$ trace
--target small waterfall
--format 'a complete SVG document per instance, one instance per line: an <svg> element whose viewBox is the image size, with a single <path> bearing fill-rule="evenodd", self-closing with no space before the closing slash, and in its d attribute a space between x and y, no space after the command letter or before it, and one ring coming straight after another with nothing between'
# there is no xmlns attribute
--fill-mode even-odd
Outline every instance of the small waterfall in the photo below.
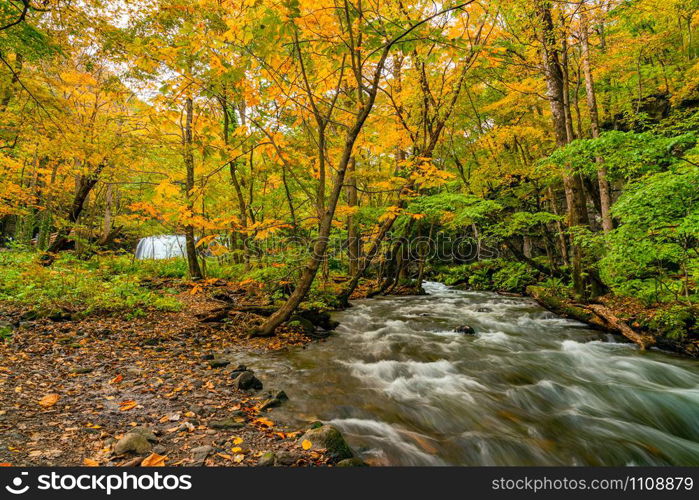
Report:
<svg viewBox="0 0 699 500"><path fill-rule="evenodd" d="M184 257L186 256L186 244L184 236L176 235L160 235L156 236L152 236L140 239L135 252L135 258L140 260L145 259L166 259Z"/></svg>

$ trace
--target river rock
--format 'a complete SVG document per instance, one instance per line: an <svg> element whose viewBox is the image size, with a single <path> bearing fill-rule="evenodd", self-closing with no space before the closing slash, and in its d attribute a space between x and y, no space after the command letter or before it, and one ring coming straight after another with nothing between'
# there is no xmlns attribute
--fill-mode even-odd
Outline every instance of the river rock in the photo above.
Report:
<svg viewBox="0 0 699 500"><path fill-rule="evenodd" d="M329 331L333 330L339 326L339 322L331 319L330 313L316 309L309 309L297 312L297 315L305 319L315 326L319 327L324 330Z"/></svg>
<svg viewBox="0 0 699 500"><path fill-rule="evenodd" d="M287 324L293 327L300 327L304 334L311 336L315 334L316 328L312 322L305 318L299 315L292 316Z"/></svg>
<svg viewBox="0 0 699 500"><path fill-rule="evenodd" d="M492 309L487 307L480 307L476 309L477 312L482 313L487 313L492 312Z"/></svg>
<svg viewBox="0 0 699 500"><path fill-rule="evenodd" d="M222 359L223 358L219 358L217 359L213 359L208 362L208 364L211 368L215 369L216 368L222 368L230 364L230 360Z"/></svg>
<svg viewBox="0 0 699 500"><path fill-rule="evenodd" d="M245 365L239 364L238 366L231 371L231 377L235 378L243 372L248 371L247 367Z"/></svg>
<svg viewBox="0 0 699 500"><path fill-rule="evenodd" d="M280 390L281 391L272 391L268 392L267 397L260 406L260 410L264 410L270 408L281 406L283 402L288 400L288 397L284 391Z"/></svg>
<svg viewBox="0 0 699 500"><path fill-rule="evenodd" d="M202 446L195 448L191 450L193 460L195 465L202 465L206 459L213 451L213 446Z"/></svg>
<svg viewBox="0 0 699 500"><path fill-rule="evenodd" d="M274 453L275 452L267 451L260 457L257 463L257 466L262 467L272 467L275 463L276 457Z"/></svg>
<svg viewBox="0 0 699 500"><path fill-rule="evenodd" d="M242 422L238 422L232 418L227 418L215 421L212 421L208 426L214 429L236 429L244 427L246 425Z"/></svg>
<svg viewBox="0 0 699 500"><path fill-rule="evenodd" d="M275 461L275 465L282 466L291 466L295 464L299 459L300 455L292 452L286 451L282 451L276 454Z"/></svg>
<svg viewBox="0 0 699 500"><path fill-rule="evenodd" d="M149 441L154 442L158 440L154 432L150 429L146 427L136 427L129 431L131 433L136 433L141 435Z"/></svg>
<svg viewBox="0 0 699 500"><path fill-rule="evenodd" d="M336 467L363 467L367 465L367 464L363 462L360 458L354 457L352 458L344 459L339 461L336 465Z"/></svg>
<svg viewBox="0 0 699 500"><path fill-rule="evenodd" d="M114 447L114 453L117 455L122 455L131 452L140 455L146 454L151 451L152 445L142 434L133 431L128 433L117 442Z"/></svg>
<svg viewBox="0 0 699 500"><path fill-rule="evenodd" d="M247 371L240 372L235 376L234 383L235 387L242 390L261 390L263 386L262 382L256 377L252 371L246 370Z"/></svg>
<svg viewBox="0 0 699 500"><path fill-rule="evenodd" d="M353 458L353 452L338 429L329 425L324 425L309 430L301 437L300 444L308 440L311 444L311 449L320 450L324 449L329 456L335 460L339 461L345 459Z"/></svg>
<svg viewBox="0 0 699 500"><path fill-rule="evenodd" d="M470 335L474 335L476 333L472 326L466 325L461 325L454 329L454 332L466 334Z"/></svg>

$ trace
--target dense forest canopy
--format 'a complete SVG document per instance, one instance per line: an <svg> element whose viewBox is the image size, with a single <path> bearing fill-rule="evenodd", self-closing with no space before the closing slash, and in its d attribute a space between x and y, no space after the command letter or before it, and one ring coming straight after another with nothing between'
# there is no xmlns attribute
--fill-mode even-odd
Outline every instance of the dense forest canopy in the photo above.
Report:
<svg viewBox="0 0 699 500"><path fill-rule="evenodd" d="M528 285L541 284L554 295L584 302L608 295L659 309L650 321L668 335L683 336L691 328L698 297L699 177L696 135L699 125L699 0L451 0L443 2L400 0L3 0L0 4L0 230L3 246L19 251L30 271L7 266L1 294L18 299L28 282L50 279L51 268L73 259L118 267L119 254L131 255L140 237L176 233L185 236L187 259L159 271L196 280L217 277L260 284L277 309L254 333L269 336L305 301L340 306L368 282L374 293L419 286L425 277L482 288L522 293Z"/></svg>

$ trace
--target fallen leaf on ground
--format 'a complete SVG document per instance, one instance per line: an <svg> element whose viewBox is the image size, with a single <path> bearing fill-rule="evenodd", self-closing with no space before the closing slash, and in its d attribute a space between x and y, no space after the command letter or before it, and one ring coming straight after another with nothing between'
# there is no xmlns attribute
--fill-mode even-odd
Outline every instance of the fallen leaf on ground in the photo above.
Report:
<svg viewBox="0 0 699 500"><path fill-rule="evenodd" d="M119 374L110 381L111 384L117 384L123 381L123 375Z"/></svg>
<svg viewBox="0 0 699 500"><path fill-rule="evenodd" d="M99 462L93 459L87 458L86 457L83 461L83 465L91 467L97 467L101 464Z"/></svg>
<svg viewBox="0 0 699 500"><path fill-rule="evenodd" d="M138 405L138 403L132 400L128 400L130 401L125 401L121 403L120 404L120 410L122 411L126 411L130 410L134 408Z"/></svg>
<svg viewBox="0 0 699 500"><path fill-rule="evenodd" d="M312 446L312 445L311 441L307 440L303 440L302 444L302 448L305 450L309 450Z"/></svg>
<svg viewBox="0 0 699 500"><path fill-rule="evenodd" d="M141 464L142 467L163 467L168 457L153 453L144 459Z"/></svg>
<svg viewBox="0 0 699 500"><path fill-rule="evenodd" d="M270 420L264 417L261 417L256 419L255 418L254 422L266 427L273 427L274 423Z"/></svg>
<svg viewBox="0 0 699 500"><path fill-rule="evenodd" d="M49 394L40 399L38 403L40 406L48 408L54 405L58 402L59 398L58 394L52 393L54 394Z"/></svg>

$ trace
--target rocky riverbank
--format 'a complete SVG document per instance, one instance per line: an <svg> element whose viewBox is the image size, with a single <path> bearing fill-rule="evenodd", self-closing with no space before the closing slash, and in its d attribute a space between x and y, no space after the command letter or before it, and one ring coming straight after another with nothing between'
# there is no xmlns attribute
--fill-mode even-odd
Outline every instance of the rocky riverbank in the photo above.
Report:
<svg viewBox="0 0 699 500"><path fill-rule="evenodd" d="M154 312L143 318L128 319L117 315L93 315L77 319L69 317L33 317L24 311L5 308L0 318L10 334L0 345L0 462L19 466L92 465L125 466L141 465L224 466L305 466L348 465L353 455L341 435L327 426L289 428L275 419L275 408L285 404L287 396L282 387L270 387L255 374L254 367L241 366L236 359L247 351L263 352L304 345L319 335L306 324L288 324L270 339L250 338L246 332L262 318L247 306L228 307L226 315L215 321L207 320L222 303L210 294L183 294L184 309L178 312Z"/></svg>
<svg viewBox="0 0 699 500"><path fill-rule="evenodd" d="M559 296L544 287L529 286L526 293L547 309L561 316L578 320L597 329L622 335L644 349L655 347L672 351L695 358L699 357L699 343L697 315L691 313L687 316L683 311L674 311L670 308L661 309L644 307L635 301L625 301L611 297L601 298L597 303L583 304Z"/></svg>

